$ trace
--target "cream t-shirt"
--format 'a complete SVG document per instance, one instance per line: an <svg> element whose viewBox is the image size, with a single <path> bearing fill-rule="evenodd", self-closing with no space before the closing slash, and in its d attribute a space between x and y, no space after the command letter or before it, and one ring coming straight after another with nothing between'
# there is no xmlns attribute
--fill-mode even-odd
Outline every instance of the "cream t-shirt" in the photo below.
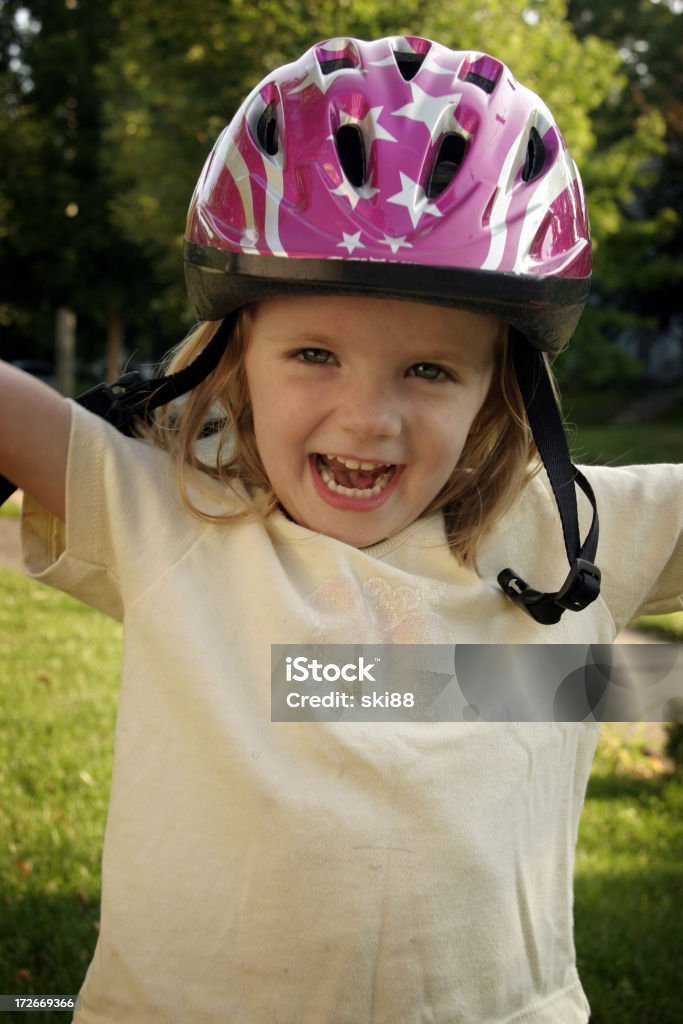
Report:
<svg viewBox="0 0 683 1024"><path fill-rule="evenodd" d="M27 499L22 528L27 571L124 621L124 654L110 805L104 845L101 923L97 948L82 989L78 1024L169 1024L173 1022L267 1024L586 1024L589 1010L575 968L572 911L573 849L598 729L592 725L520 723L270 723L270 645L280 643L606 643L637 612L683 608L683 466L585 470L598 494L603 595L583 613L567 612L556 626L540 626L506 599L495 581L498 570L511 565L535 586L556 589L568 571L552 495L540 476L484 543L478 574L459 565L446 548L441 516L424 517L387 541L362 551L304 529L281 515L220 526L199 521L182 509L168 456L73 406L65 528ZM226 497L211 480L196 485L205 509L219 508Z"/></svg>

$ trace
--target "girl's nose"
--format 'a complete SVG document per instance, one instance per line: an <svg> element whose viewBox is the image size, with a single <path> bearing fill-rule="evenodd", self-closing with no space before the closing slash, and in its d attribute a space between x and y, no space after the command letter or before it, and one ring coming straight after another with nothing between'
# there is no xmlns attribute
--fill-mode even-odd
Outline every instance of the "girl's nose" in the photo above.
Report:
<svg viewBox="0 0 683 1024"><path fill-rule="evenodd" d="M402 421L399 398L387 383L366 378L362 380L349 381L345 387L338 406L339 424L346 432L359 440L384 439L395 438L401 433Z"/></svg>

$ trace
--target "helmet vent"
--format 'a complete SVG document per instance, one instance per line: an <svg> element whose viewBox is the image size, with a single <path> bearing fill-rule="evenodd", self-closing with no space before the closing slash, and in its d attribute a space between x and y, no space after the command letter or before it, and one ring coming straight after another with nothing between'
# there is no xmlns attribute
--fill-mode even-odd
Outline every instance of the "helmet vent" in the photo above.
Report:
<svg viewBox="0 0 683 1024"><path fill-rule="evenodd" d="M544 169L546 161L546 150L542 139L536 128L532 127L530 132L525 163L522 173L522 178L525 182L529 182L533 181L540 176Z"/></svg>
<svg viewBox="0 0 683 1024"><path fill-rule="evenodd" d="M417 74L427 54L423 53L404 51L397 51L393 51L397 66L404 80L409 81Z"/></svg>
<svg viewBox="0 0 683 1024"><path fill-rule="evenodd" d="M336 144L339 157L345 176L354 187L362 187L365 181L366 171L366 156L364 140L360 128L354 124L347 124L339 127L336 133Z"/></svg>
<svg viewBox="0 0 683 1024"><path fill-rule="evenodd" d="M357 61L349 57L342 57L324 60L319 59L318 62L321 70L324 75L331 74L339 70L358 67Z"/></svg>
<svg viewBox="0 0 683 1024"><path fill-rule="evenodd" d="M265 108L258 119L256 126L256 136L259 144L264 152L270 156L274 156L278 153L279 145L277 119L277 105L275 101L271 101Z"/></svg>
<svg viewBox="0 0 683 1024"><path fill-rule="evenodd" d="M464 81L475 85L488 94L492 93L497 83L496 81L471 71L465 77Z"/></svg>
<svg viewBox="0 0 683 1024"><path fill-rule="evenodd" d="M327 40L315 46L315 56L322 75L331 75L340 71L361 68L361 56L355 41L347 38L336 38Z"/></svg>
<svg viewBox="0 0 683 1024"><path fill-rule="evenodd" d="M428 198L434 198L441 195L454 179L462 163L467 149L468 141L464 136L457 133L448 133L442 139L433 165L426 193Z"/></svg>

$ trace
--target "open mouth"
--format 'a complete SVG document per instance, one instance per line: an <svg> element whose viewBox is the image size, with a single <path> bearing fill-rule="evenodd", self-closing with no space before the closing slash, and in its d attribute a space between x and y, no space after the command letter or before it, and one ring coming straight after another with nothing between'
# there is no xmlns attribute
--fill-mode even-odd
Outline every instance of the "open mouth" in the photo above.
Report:
<svg viewBox="0 0 683 1024"><path fill-rule="evenodd" d="M397 469L396 465L354 460L337 455L319 454L316 457L316 464L320 478L328 489L337 494L353 498L371 498L380 495L390 483Z"/></svg>

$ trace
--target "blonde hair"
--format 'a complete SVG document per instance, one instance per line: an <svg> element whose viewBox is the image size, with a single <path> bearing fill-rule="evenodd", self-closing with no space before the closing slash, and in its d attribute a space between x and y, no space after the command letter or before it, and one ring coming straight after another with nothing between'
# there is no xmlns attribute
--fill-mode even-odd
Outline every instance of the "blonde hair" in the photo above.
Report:
<svg viewBox="0 0 683 1024"><path fill-rule="evenodd" d="M237 312L231 338L216 369L183 399L159 410L153 423L140 429L142 436L169 452L175 458L180 496L187 510L204 521L231 521L249 516L267 517L279 506L256 447L244 362L250 334L252 308L246 305ZM423 515L442 510L449 548L465 564L474 564L482 538L513 504L528 481L540 470L540 464L514 371L508 329L501 324L497 363L486 399L474 421L459 460L447 484L425 509ZM192 467L226 484L238 478L245 485L251 501L242 511L211 514L195 506L187 490L187 467ZM167 357L160 370L174 374L192 362L211 339L221 323L209 321L199 324ZM211 461L202 457L202 439L211 437ZM544 354L547 369L551 373L548 359Z"/></svg>

